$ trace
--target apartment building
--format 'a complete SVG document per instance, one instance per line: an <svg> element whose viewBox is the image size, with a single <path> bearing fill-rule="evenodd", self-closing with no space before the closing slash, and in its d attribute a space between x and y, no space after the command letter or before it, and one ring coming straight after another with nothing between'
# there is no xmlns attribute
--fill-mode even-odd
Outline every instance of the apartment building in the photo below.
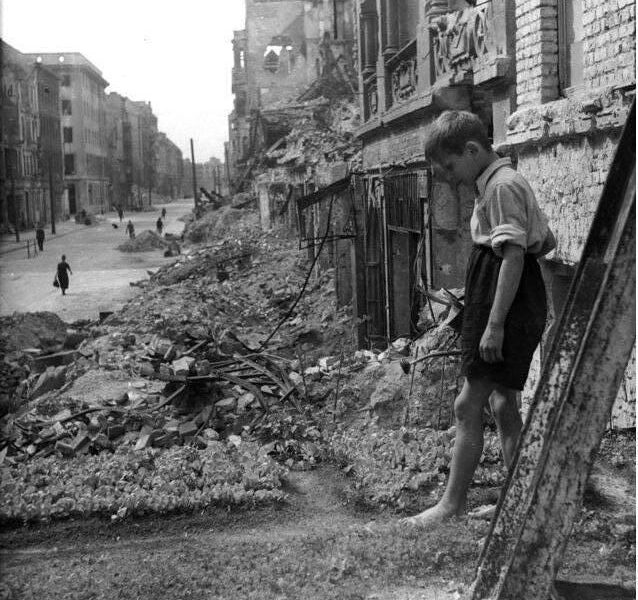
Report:
<svg viewBox="0 0 638 600"><path fill-rule="evenodd" d="M61 182L61 144L58 88L55 75L31 56L23 54L4 42L0 42L2 68L2 138L0 142L0 228L5 229L21 229L50 221L51 211L55 214L60 212Z"/></svg>
<svg viewBox="0 0 638 600"><path fill-rule="evenodd" d="M183 162L181 150L167 137L165 133L159 132L156 139L156 153L157 163L155 183L155 192L167 199L174 199L180 197L183 175Z"/></svg>
<svg viewBox="0 0 638 600"><path fill-rule="evenodd" d="M108 82L103 78L100 70L81 54L76 52L56 53L27 54L56 74L59 81L64 160L65 210L70 216L81 210L98 213L108 210L108 193L109 187L107 163L105 92Z"/></svg>

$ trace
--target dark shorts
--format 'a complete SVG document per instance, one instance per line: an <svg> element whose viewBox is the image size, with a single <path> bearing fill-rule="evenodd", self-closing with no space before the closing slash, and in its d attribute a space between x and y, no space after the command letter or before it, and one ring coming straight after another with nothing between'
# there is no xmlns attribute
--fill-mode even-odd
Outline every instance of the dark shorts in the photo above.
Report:
<svg viewBox="0 0 638 600"><path fill-rule="evenodd" d="M465 291L465 304L461 337L462 343L462 362L461 373L468 378L487 378L510 389L523 390L534 352L542 337L547 317L547 304L545 288L536 256L525 254L524 266L518 290L505 321L503 349L504 362L486 363L479 356L479 344L487 323L494 298L502 260L489 247L474 245L468 264Z"/></svg>

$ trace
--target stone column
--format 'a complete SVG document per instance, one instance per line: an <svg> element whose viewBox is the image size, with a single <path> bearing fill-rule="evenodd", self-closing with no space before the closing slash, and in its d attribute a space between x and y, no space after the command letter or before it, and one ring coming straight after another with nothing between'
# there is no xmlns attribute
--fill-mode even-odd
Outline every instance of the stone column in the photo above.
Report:
<svg viewBox="0 0 638 600"><path fill-rule="evenodd" d="M398 27L398 0L384 0L385 14L384 24L385 26L385 39L386 43L383 52L384 56L391 56L399 50Z"/></svg>
<svg viewBox="0 0 638 600"><path fill-rule="evenodd" d="M363 4L361 8L362 44L363 55L362 60L364 76L375 72L377 53L377 16L374 4L368 1Z"/></svg>

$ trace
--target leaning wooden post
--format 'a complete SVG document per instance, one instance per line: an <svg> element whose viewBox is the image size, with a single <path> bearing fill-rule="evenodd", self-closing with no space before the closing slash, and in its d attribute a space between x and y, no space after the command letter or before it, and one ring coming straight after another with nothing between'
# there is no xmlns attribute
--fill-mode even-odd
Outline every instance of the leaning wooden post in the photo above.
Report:
<svg viewBox="0 0 638 600"><path fill-rule="evenodd" d="M635 341L635 226L635 104L622 135L596 214L555 335L544 363L540 379L494 519L480 558L477 574L469 595L470 600L544 600L550 596L574 520L580 508L585 484Z"/></svg>

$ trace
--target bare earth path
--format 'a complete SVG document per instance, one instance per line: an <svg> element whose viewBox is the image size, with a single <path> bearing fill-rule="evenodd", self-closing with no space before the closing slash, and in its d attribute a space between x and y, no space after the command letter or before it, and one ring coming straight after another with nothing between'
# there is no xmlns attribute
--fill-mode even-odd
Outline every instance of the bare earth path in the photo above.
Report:
<svg viewBox="0 0 638 600"><path fill-rule="evenodd" d="M252 598L256 599L285 598L367 598L371 600L448 600L456 597L448 574L432 572L433 546L413 535L398 541L392 517L351 509L343 504L341 492L345 482L342 475L328 466L315 471L291 474L287 487L291 499L285 506L235 513L164 517L114 525L96 520L80 523L66 522L51 527L5 531L0 536L0 559L2 566L0 598L108 599L203 598L210 599ZM428 575L427 586L417 583L423 575ZM460 535L452 531L449 542ZM468 559L466 569L475 562Z"/></svg>

